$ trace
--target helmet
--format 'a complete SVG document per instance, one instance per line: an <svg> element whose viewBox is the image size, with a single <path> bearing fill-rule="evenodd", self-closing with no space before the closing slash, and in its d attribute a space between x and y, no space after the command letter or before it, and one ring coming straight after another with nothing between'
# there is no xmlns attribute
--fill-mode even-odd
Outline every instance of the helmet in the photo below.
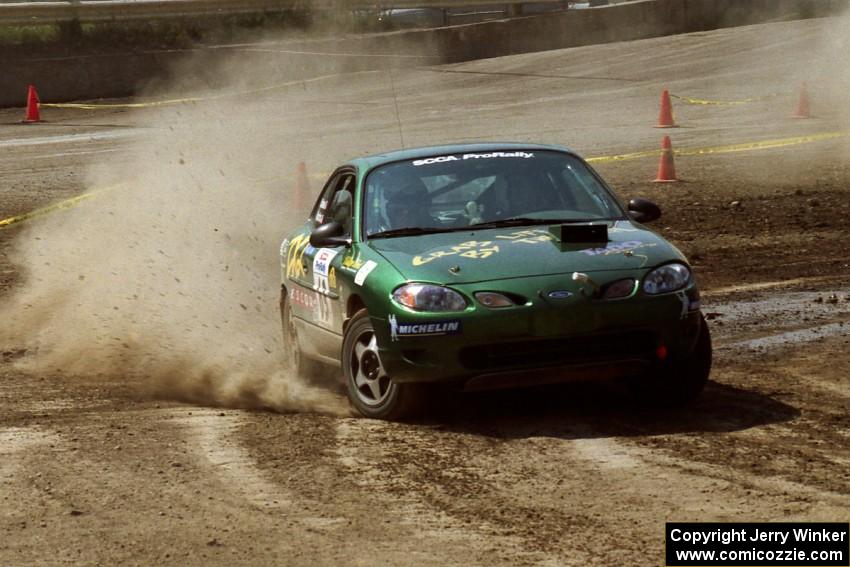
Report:
<svg viewBox="0 0 850 567"><path fill-rule="evenodd" d="M434 223L428 211L432 203L426 185L418 178L412 178L399 185L386 189L385 196L386 202L385 209L387 221L392 228L405 228L419 226L430 226Z"/></svg>

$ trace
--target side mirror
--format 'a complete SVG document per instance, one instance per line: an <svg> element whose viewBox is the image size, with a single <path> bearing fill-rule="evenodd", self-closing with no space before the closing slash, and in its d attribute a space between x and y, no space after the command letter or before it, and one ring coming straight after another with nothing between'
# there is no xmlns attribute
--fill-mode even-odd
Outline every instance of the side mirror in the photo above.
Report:
<svg viewBox="0 0 850 567"><path fill-rule="evenodd" d="M654 203L648 200L640 198L630 199L628 203L628 210L632 218L639 223L648 223L658 219L661 215L661 209Z"/></svg>
<svg viewBox="0 0 850 567"><path fill-rule="evenodd" d="M314 228L310 236L310 245L316 248L326 247L349 246L351 243L350 239L344 237L344 229L339 223L332 221Z"/></svg>

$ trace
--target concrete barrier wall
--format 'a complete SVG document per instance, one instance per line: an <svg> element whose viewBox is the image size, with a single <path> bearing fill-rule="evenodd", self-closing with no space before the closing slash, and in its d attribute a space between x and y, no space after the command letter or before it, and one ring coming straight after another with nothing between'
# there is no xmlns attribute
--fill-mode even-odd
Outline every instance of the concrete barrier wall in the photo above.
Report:
<svg viewBox="0 0 850 567"><path fill-rule="evenodd" d="M827 16L841 12L850 5L849 0L645 0L627 4L427 30L413 30L299 44L286 43L287 51L248 55L232 50L199 47L191 50L125 51L105 48L88 53L58 56L43 54L36 56L5 49L0 56L0 106L24 106L27 84L37 85L42 101L51 102L133 95L152 83L179 81L185 89L222 86L220 68L239 64L256 72L255 84L307 78L328 73L462 61L521 53L652 37L772 21ZM315 56L315 52L357 54L362 57Z"/></svg>
<svg viewBox="0 0 850 567"><path fill-rule="evenodd" d="M449 28L435 32L447 60L454 61L584 45L638 39L773 21L827 16L840 13L850 5L847 0L647 0L642 2L569 12L550 16L525 18Z"/></svg>

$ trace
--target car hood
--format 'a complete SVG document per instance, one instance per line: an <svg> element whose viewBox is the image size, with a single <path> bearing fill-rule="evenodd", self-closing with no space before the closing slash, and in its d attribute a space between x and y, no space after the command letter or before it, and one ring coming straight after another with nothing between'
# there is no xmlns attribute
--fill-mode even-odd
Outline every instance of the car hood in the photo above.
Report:
<svg viewBox="0 0 850 567"><path fill-rule="evenodd" d="M439 283L466 283L553 274L648 268L667 261L686 259L677 249L652 231L629 221L608 222L608 242L581 244L562 242L556 235L556 227L543 226L498 228L370 240L368 246L386 258L407 280Z"/></svg>

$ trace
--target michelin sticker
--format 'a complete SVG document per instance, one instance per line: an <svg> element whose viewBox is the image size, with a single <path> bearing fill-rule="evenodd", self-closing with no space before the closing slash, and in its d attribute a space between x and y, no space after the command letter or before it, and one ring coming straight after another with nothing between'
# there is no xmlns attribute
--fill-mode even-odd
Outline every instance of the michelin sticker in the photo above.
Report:
<svg viewBox="0 0 850 567"><path fill-rule="evenodd" d="M317 252L314 258L313 265L313 289L323 294L329 294L331 290L329 282L329 275L333 269L329 266L338 252L331 249L321 248ZM336 279L334 272L334 280Z"/></svg>
<svg viewBox="0 0 850 567"><path fill-rule="evenodd" d="M512 152L500 152L478 153L473 153L458 155L439 156L435 157L416 160L412 162L412 166L418 166L457 161L463 161L471 159L511 158L521 158L526 159L534 157L534 153L518 151Z"/></svg>
<svg viewBox="0 0 850 567"><path fill-rule="evenodd" d="M377 263L371 260L367 260L363 265L357 272L354 279L354 283L359 286L362 286L369 274L377 267Z"/></svg>
<svg viewBox="0 0 850 567"><path fill-rule="evenodd" d="M433 321L425 323L412 323L398 322L396 315L390 315L389 318L391 341L397 341L401 338L415 336L419 337L426 336L432 336L455 335L460 334L462 330L462 324L460 320L449 320Z"/></svg>

